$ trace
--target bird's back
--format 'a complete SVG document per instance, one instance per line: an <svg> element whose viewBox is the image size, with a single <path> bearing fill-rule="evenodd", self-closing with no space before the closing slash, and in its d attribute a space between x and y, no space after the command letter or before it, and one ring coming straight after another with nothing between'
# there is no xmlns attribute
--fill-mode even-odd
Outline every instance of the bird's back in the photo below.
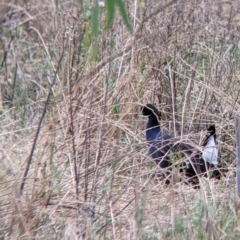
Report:
<svg viewBox="0 0 240 240"><path fill-rule="evenodd" d="M158 127L148 128L147 129L146 134L146 138L148 143L149 149L149 153L155 162L161 166L163 168L170 166L171 164L169 161L169 156L168 156L172 149L174 144L175 143L171 142L172 137L168 134L164 132L162 132L159 126Z"/></svg>

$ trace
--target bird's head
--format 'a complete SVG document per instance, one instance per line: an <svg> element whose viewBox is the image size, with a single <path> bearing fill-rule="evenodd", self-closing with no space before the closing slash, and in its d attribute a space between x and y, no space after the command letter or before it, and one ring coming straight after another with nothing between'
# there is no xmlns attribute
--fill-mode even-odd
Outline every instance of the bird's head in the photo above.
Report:
<svg viewBox="0 0 240 240"><path fill-rule="evenodd" d="M156 107L152 104L149 103L147 104L141 108L141 112L143 116L147 116L150 117L148 116L155 115L160 121L161 117L161 114Z"/></svg>

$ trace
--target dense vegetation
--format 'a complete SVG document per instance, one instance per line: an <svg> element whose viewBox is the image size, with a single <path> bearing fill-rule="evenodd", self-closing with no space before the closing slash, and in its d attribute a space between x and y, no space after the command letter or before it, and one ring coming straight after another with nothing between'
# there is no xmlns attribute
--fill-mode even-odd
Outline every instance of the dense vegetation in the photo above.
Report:
<svg viewBox="0 0 240 240"><path fill-rule="evenodd" d="M126 10L119 5L108 4L104 7L96 7L96 1L46 1L1 0L0 5L0 114L1 121L0 156L0 239L7 239L189 239L236 239L240 237L239 202L235 185L235 146L234 117L240 113L240 32L240 3L236 1L200 1L196 0L162 1L147 0L125 1ZM163 183L160 170L147 154L145 135L145 119L137 115L141 105L149 102L155 104L162 113L162 128L175 136L180 136L199 147L208 125L215 122L222 165L228 171L220 181L200 177L200 189L195 189L178 179L168 186Z"/></svg>

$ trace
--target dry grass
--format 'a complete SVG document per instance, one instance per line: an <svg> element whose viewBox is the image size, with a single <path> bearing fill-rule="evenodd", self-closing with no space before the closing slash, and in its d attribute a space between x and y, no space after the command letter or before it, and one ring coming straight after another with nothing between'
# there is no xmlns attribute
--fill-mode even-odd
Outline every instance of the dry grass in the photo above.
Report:
<svg viewBox="0 0 240 240"><path fill-rule="evenodd" d="M100 8L100 35L98 41L98 56L95 62L92 58L93 48L91 26L91 8L94 4L87 1L19 1L3 0L0 4L0 69L1 94L0 185L0 239L174 239L236 239L240 236L239 221L239 202L235 187L235 146L234 117L238 115L240 101L239 94L240 85L239 72L240 53L239 42L239 1L167 1L127 1L127 10L136 33L132 35L128 32L120 16L116 15L112 30L104 30L106 12ZM164 186L160 169L154 165L148 155L144 134L146 119L137 116L141 104L152 102L161 110L163 116L162 127L172 134L187 138L199 147L208 123L216 123L222 165L229 171L220 181L200 178L201 189L196 190L182 182L174 181L168 186ZM24 171L27 176L22 186Z"/></svg>

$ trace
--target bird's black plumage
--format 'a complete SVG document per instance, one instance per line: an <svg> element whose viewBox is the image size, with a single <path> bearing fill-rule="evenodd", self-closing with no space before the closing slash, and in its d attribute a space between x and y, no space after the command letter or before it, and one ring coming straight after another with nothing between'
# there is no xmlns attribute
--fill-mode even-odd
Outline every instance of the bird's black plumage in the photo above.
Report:
<svg viewBox="0 0 240 240"><path fill-rule="evenodd" d="M158 164L161 166L159 167L165 168L171 165L168 156L169 153L173 147L173 143L171 143L171 141L172 137L168 134L162 131L159 124L159 120L161 119L161 114L154 105L150 104L146 104L146 106L142 107L141 111L143 116L148 116L148 120L146 128L146 138L149 148L149 153L154 161Z"/></svg>
<svg viewBox="0 0 240 240"><path fill-rule="evenodd" d="M208 132L206 137L202 144L203 148L203 150L201 154L200 151L197 151L195 157L188 162L188 166L186 169L186 175L191 176L199 175L203 173L205 173L210 170L212 170L212 177L220 178L221 174L221 173L218 169L219 165L218 158L218 153L217 146L215 125L211 125L208 129Z"/></svg>
<svg viewBox="0 0 240 240"><path fill-rule="evenodd" d="M146 138L149 148L149 153L154 161L162 168L168 167L172 164L169 157L171 153L179 153L178 155L185 159L184 160L180 167L180 171L185 173L187 176L192 177L205 173L210 169L216 167L204 158L204 149L203 153L191 145L187 143L181 143L178 138L175 138L163 131L160 127L161 114L153 104L149 104L149 103L141 108L142 115L147 116L148 120L146 128ZM209 135L206 139L203 146L205 147L208 145L210 137L214 136L216 142L215 126L210 126L208 130ZM221 173L217 170L213 170L213 176L217 176Z"/></svg>

